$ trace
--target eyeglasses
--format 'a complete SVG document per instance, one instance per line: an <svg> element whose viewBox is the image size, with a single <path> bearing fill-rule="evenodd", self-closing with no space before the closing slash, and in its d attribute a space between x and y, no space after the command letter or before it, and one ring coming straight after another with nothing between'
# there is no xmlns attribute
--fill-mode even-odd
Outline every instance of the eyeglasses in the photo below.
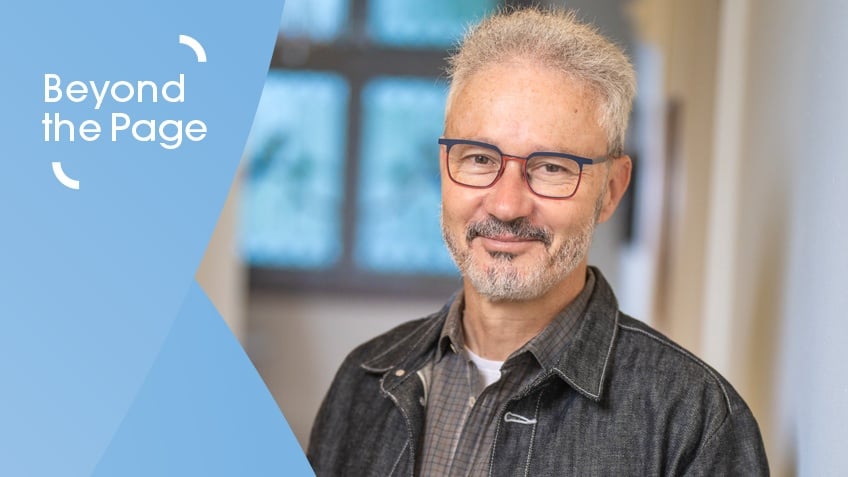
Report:
<svg viewBox="0 0 848 477"><path fill-rule="evenodd" d="M446 146L446 169L451 180L460 185L475 188L488 188L495 184L503 174L507 160L518 160L523 162L523 173L529 189L538 196L555 199L564 199L572 197L576 192L581 181L583 166L606 162L610 157L591 159L564 153L552 152L535 152L525 157L515 156L503 154L496 146L487 143L469 140L440 138L437 143Z"/></svg>

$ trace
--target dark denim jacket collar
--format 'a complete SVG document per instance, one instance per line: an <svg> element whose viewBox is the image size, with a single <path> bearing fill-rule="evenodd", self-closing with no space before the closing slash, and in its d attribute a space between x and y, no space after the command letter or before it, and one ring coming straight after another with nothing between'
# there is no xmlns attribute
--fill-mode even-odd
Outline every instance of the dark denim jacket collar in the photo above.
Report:
<svg viewBox="0 0 848 477"><path fill-rule="evenodd" d="M571 342L551 371L577 391L594 401L599 401L603 398L604 385L615 340L618 322L618 305L611 288L599 270L593 268L596 279L595 288ZM416 329L388 348L364 360L362 368L372 373L383 374L383 387L389 390L397 386L423 367L433 357L450 305L457 296L453 296L442 309L422 321Z"/></svg>
<svg viewBox="0 0 848 477"><path fill-rule="evenodd" d="M565 350L553 371L576 390L585 396L595 401L600 401L603 396L604 387L617 334L619 314L617 301L609 284L597 269L593 269L597 281L592 295L570 346Z"/></svg>

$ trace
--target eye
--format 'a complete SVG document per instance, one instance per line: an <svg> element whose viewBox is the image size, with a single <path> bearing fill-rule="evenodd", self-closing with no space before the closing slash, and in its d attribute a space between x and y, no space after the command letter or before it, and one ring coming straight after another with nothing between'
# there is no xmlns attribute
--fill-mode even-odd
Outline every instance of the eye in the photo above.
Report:
<svg viewBox="0 0 848 477"><path fill-rule="evenodd" d="M451 148L448 153L448 160L451 168L451 172L455 179L457 174L474 174L478 175L489 174L496 174L501 166L501 155L496 151L482 146L470 144L457 144L456 147Z"/></svg>
<svg viewBox="0 0 848 477"><path fill-rule="evenodd" d="M468 167L487 170L501 167L500 166L499 159L493 154L483 151L484 152L476 151L469 151L461 157L460 162L464 167Z"/></svg>
<svg viewBox="0 0 848 477"><path fill-rule="evenodd" d="M470 160L477 165L486 165L495 163L494 159L488 156L480 154L472 156Z"/></svg>
<svg viewBox="0 0 848 477"><path fill-rule="evenodd" d="M578 175L580 170L579 164L572 160L566 158L542 156L538 156L531 159L527 166L529 173L534 174L552 177L561 177L563 178L571 176Z"/></svg>

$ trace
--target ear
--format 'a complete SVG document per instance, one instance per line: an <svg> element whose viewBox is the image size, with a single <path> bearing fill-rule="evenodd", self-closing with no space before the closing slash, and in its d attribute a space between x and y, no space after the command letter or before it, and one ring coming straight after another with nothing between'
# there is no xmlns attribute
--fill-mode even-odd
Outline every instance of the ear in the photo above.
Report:
<svg viewBox="0 0 848 477"><path fill-rule="evenodd" d="M606 192L602 199L602 204L598 219L598 223L606 222L612 216L625 193L629 184L631 176L632 164L631 157L624 155L619 157L611 159L610 168L606 180Z"/></svg>

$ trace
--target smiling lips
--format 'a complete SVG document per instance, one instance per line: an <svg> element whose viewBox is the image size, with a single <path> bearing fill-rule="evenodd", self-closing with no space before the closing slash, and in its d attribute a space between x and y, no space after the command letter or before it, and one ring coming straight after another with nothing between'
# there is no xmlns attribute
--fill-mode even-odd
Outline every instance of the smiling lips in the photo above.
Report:
<svg viewBox="0 0 848 477"><path fill-rule="evenodd" d="M535 238L530 238L508 234L500 234L502 235L488 236L479 235L477 238L479 238L482 246L487 252L494 252L514 254L518 254L526 251L536 243L544 244L544 242Z"/></svg>
<svg viewBox="0 0 848 477"><path fill-rule="evenodd" d="M524 217L508 222L504 222L490 216L487 219L469 224L466 233L466 239L469 245L476 238L483 239L494 247L516 247L536 241L540 242L547 248L552 242L551 234L541 227L531 225L528 219Z"/></svg>

